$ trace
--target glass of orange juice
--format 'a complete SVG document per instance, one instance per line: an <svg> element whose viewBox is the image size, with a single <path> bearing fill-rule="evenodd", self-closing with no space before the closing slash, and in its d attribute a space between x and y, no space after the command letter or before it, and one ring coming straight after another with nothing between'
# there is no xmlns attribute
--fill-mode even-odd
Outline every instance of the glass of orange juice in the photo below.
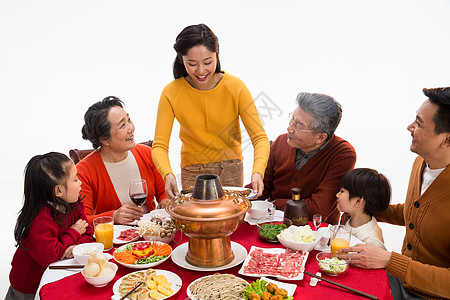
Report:
<svg viewBox="0 0 450 300"><path fill-rule="evenodd" d="M343 225L333 225L330 227L331 249L331 253L333 256L336 255L339 250L339 249L344 248L350 247L351 233L351 227Z"/></svg>
<svg viewBox="0 0 450 300"><path fill-rule="evenodd" d="M93 224L95 232L96 241L103 244L104 246L104 250L107 251L113 248L113 229L114 219L111 217L107 216L103 216L97 218L93 220Z"/></svg>

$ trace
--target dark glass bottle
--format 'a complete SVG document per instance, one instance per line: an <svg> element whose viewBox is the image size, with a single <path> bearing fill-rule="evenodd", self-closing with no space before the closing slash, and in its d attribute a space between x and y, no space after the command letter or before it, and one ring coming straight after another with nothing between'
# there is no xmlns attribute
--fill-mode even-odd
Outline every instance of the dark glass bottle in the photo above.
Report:
<svg viewBox="0 0 450 300"><path fill-rule="evenodd" d="M292 199L287 201L285 206L284 213L284 217L290 219L294 225L299 226L303 226L308 224L308 214L306 202L300 198L300 194L301 190L300 188L292 188L291 191L292 195Z"/></svg>

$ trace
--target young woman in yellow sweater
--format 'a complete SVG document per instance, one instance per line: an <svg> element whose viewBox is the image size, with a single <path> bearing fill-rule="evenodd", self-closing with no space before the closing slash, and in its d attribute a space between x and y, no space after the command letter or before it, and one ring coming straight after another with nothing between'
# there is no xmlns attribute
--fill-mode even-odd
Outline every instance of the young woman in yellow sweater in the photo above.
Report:
<svg viewBox="0 0 450 300"><path fill-rule="evenodd" d="M162 92L159 104L153 146L153 157L155 164L165 181L165 192L170 198L178 193L177 183L170 164L168 155L170 139L174 118L180 123L180 138L182 142L181 155L181 174L182 188L192 186L198 174L215 174L219 176L223 186L243 186L243 174L240 117L251 139L254 149L254 159L251 180L253 190L261 196L263 189L263 177L270 149L269 143L251 95L244 83L238 78L222 71L220 65L218 39L205 24L187 26L177 37L174 48L177 53L173 66L174 80L166 86Z"/></svg>

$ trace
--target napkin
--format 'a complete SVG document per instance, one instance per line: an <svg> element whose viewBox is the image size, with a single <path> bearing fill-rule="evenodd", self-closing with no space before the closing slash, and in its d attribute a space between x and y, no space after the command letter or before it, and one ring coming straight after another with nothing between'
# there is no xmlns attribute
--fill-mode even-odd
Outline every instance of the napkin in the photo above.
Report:
<svg viewBox="0 0 450 300"><path fill-rule="evenodd" d="M284 211L278 210L275 211L272 221L283 221L284 215ZM258 220L250 218L248 214L249 213L247 213L244 219L248 224L252 225L256 225ZM267 217L263 219L265 221L269 221L270 219L268 215Z"/></svg>

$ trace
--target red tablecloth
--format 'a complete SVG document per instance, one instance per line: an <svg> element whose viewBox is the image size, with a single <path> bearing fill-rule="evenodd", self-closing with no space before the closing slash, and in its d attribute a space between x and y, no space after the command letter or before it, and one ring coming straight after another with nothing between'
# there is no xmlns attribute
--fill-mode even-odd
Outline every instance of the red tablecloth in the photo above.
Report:
<svg viewBox="0 0 450 300"><path fill-rule="evenodd" d="M40 291L40 295L41 299L110 299L113 294L112 289L114 282L126 274L135 271L127 268L120 266L114 280L104 287L98 288L94 287L86 282L80 272L55 282L44 285ZM381 299L393 299L390 292L388 278L384 269L368 270L355 267L350 267L346 273L337 277L331 277L324 275L327 278L345 285L365 292L373 295ZM294 283L298 286L294 295L294 299L331 299L335 300L342 299L348 300L353 299L360 299L363 297L346 290L322 281L318 283L315 287L310 286L310 276L305 275L303 280L297 281L285 281L289 283ZM231 236L231 240L239 243L249 251L252 245L256 246L269 248L274 247L284 247L280 244L271 243L261 240L258 236L256 230L256 226L252 226L244 222ZM188 284L198 278L218 272L203 272L188 270L178 266L170 259L155 268L171 271L179 275L183 281L181 290L170 299L187 299L186 291ZM306 271L310 272L314 274L319 271L315 258L316 251L312 251L309 255L306 265ZM250 282L256 280L257 278L239 275L238 272L242 264L226 270L218 271L221 273L229 273L240 276ZM183 236L182 243L188 241L187 237ZM179 244L172 242L172 247L176 248ZM179 232L175 238L179 239Z"/></svg>

